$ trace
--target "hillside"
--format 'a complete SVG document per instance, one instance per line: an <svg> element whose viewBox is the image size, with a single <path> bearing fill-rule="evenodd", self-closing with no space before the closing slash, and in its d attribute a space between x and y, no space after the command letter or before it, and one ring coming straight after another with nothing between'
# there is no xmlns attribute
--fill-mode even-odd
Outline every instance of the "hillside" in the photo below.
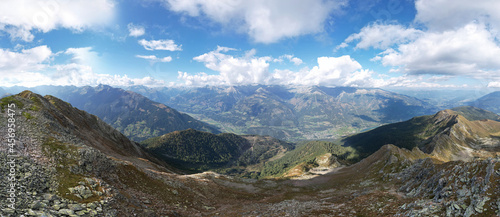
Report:
<svg viewBox="0 0 500 217"><path fill-rule="evenodd" d="M474 156L489 155L483 150L490 151L496 151L500 150L500 140L497 138L500 133L500 122L489 120L487 118L499 118L490 112L471 107L461 107L453 110L444 110L439 112L432 116L422 116L413 118L408 121L385 125L367 132L348 137L342 140L344 144L358 149L366 156L376 151L385 144L393 144L399 147L409 149L418 148L423 151L445 161L451 160L468 159ZM466 118L460 114L466 115L469 119Z"/></svg>
<svg viewBox="0 0 500 217"><path fill-rule="evenodd" d="M17 195L16 210L2 207L2 213L8 216L26 214L37 216L58 215L56 216L88 214L96 216L115 215L126 211L127 209L117 210L118 207L127 207L130 202L119 198L131 193L132 189L120 191L116 189L127 187L125 179L120 179L120 174L128 172L128 168L136 170L140 168L156 170L163 172L169 172L177 170L158 160L148 153L137 144L95 116L75 108L68 103L52 96L43 97L29 91L25 91L19 94L7 97L1 99L2 114L0 118L2 137L2 145L13 139L17 141L13 147L2 146L0 153L3 165L7 165L5 161L9 158L6 151L14 151L18 156L15 160L17 166L15 172L18 181L16 189ZM11 129L15 129L15 135L5 134ZM2 179L1 186L7 186L7 179ZM6 195L2 194L0 199L6 202ZM7 174L6 168L2 166L2 174ZM7 123L15 123L9 129ZM88 209L82 209L86 204Z"/></svg>
<svg viewBox="0 0 500 217"><path fill-rule="evenodd" d="M384 124L407 120L415 116L431 114L437 111L436 107L415 98L378 89L369 89L346 87L324 87L320 86L300 87L255 85L251 86L209 87L186 89L153 89L135 87L131 90L141 91L146 96L165 100L161 102L199 119L217 126L224 131L239 134L249 134L268 135L280 139L290 141L328 139L333 139Z"/></svg>
<svg viewBox="0 0 500 217"><path fill-rule="evenodd" d="M246 167L260 164L277 155L293 149L293 145L270 137L265 137L254 135L249 135L241 136L229 133L215 134L189 129L188 130L178 131L145 140L140 144L161 159L180 168L192 171L205 171L211 169L224 169L219 171L224 173L243 176L248 175L245 171Z"/></svg>
<svg viewBox="0 0 500 217"><path fill-rule="evenodd" d="M359 159L356 150L350 147L344 147L331 142L317 141L312 141L306 143L287 153L282 157L276 160L265 163L260 172L260 177L264 178L265 177L269 178L274 177L297 177L306 174L308 171L317 167L322 167L319 169L329 169L352 163Z"/></svg>
<svg viewBox="0 0 500 217"><path fill-rule="evenodd" d="M145 148L167 162L170 162L184 168L199 171L207 170L208 168L219 167L223 166L236 159L244 150L249 148L250 144L243 138L233 134L221 134L217 135L206 132L197 131L192 129L174 132L158 137L151 138L146 140L141 143Z"/></svg>
<svg viewBox="0 0 500 217"><path fill-rule="evenodd" d="M470 106L464 106L460 107L452 108L451 110L464 117L468 120L471 121L482 120L487 119L489 120L500 121L500 117L498 114L482 109Z"/></svg>
<svg viewBox="0 0 500 217"><path fill-rule="evenodd" d="M96 115L109 124L133 140L140 141L174 131L192 128L198 130L219 133L217 129L203 122L194 119L188 115L179 112L167 106L160 103L154 102L139 94L121 89L103 85L95 87L87 87L79 88L71 92L64 93L62 99L67 101L76 107Z"/></svg>
<svg viewBox="0 0 500 217"><path fill-rule="evenodd" d="M488 94L470 103L469 104L469 105L480 108L500 114L500 91L496 91Z"/></svg>

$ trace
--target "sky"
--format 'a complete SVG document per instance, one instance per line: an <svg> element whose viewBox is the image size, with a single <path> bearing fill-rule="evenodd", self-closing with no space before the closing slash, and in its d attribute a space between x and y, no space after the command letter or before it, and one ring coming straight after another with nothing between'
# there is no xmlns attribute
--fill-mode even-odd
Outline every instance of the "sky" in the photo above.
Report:
<svg viewBox="0 0 500 217"><path fill-rule="evenodd" d="M104 84L123 87L137 85L152 87L194 87L210 85L310 85L388 88L445 89L468 89L481 88L500 89L500 1L495 0L251 0L5 0L0 2L0 86L74 85L79 86Z"/></svg>

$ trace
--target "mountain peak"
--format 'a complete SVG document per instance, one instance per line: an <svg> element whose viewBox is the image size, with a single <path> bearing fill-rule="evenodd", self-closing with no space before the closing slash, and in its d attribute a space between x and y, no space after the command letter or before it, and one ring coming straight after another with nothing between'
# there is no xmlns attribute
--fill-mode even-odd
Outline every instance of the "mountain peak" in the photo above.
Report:
<svg viewBox="0 0 500 217"><path fill-rule="evenodd" d="M118 89L119 88L114 88L108 85L102 84L100 84L94 88L96 91L97 92L104 90L114 89Z"/></svg>
<svg viewBox="0 0 500 217"><path fill-rule="evenodd" d="M25 90L20 93L18 95L21 97L28 99L32 97L41 97L41 96L29 90Z"/></svg>

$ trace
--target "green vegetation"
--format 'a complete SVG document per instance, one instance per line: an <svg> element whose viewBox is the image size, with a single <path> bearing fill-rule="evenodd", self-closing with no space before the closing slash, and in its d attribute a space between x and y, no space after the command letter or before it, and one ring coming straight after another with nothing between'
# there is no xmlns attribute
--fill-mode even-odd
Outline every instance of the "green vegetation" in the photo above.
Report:
<svg viewBox="0 0 500 217"><path fill-rule="evenodd" d="M37 106L41 106L42 104L41 100L37 97L33 96L29 98L31 99L29 100L32 100L35 104Z"/></svg>
<svg viewBox="0 0 500 217"><path fill-rule="evenodd" d="M355 149L348 147L344 147L337 144L331 142L319 141L312 141L298 147L294 150L290 151L281 158L277 160L266 163L261 171L260 178L277 177L281 176L288 171L298 165L305 163L304 167L315 166L315 161L317 157L325 154L330 153L334 156L340 161L342 161L345 163L350 163L358 160L358 155Z"/></svg>
<svg viewBox="0 0 500 217"><path fill-rule="evenodd" d="M363 158L373 153L379 149L384 145L388 144L392 144L398 147L410 150L418 146L426 139L430 136L436 133L445 126L435 126L432 120L432 116L423 116L419 117L415 117L408 121L385 125L369 131L348 137L342 140L345 145L351 146L359 150Z"/></svg>
<svg viewBox="0 0 500 217"><path fill-rule="evenodd" d="M30 113L26 112L22 112L22 116L29 120L33 119L35 117Z"/></svg>
<svg viewBox="0 0 500 217"><path fill-rule="evenodd" d="M54 165L57 171L55 179L58 182L57 191L59 195L64 198L80 202L81 203L85 203L97 201L101 198L95 195L91 197L86 199L82 199L77 197L70 192L69 188L79 185L79 182L85 182L85 176L71 172L70 168L79 164L77 160L79 156L78 147L70 144L66 144L59 141L54 138L48 138L43 142L42 147L42 151L45 156L49 157L54 160Z"/></svg>
<svg viewBox="0 0 500 217"><path fill-rule="evenodd" d="M34 111L40 111L40 107L36 106L37 105L32 105L29 109L29 110Z"/></svg>
<svg viewBox="0 0 500 217"><path fill-rule="evenodd" d="M9 104L14 103L16 105L16 109L20 109L23 108L24 104L20 101L15 98L15 96L7 96L9 97L5 97L0 100L0 104L2 112L4 112L4 110L6 107L7 109Z"/></svg>
<svg viewBox="0 0 500 217"><path fill-rule="evenodd" d="M147 139L141 143L144 147L159 158L188 170L200 171L223 166L238 158L243 148L248 147L248 142L242 137L232 134L221 134L217 135L206 132L197 131L192 129L182 131L178 131L158 137Z"/></svg>

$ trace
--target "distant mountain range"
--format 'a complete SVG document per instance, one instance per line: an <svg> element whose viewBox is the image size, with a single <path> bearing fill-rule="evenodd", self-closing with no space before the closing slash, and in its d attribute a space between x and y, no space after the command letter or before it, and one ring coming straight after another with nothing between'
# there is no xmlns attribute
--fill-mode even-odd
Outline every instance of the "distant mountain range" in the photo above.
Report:
<svg viewBox="0 0 500 217"><path fill-rule="evenodd" d="M143 87L131 87L130 90L138 92L189 114L200 120L216 125L223 131L241 134L251 134L268 135L281 139L295 141L306 139L333 139L383 124L406 120L419 115L431 114L439 110L435 106L415 98L379 89L371 89L344 87L324 87L320 86L304 87L293 87L257 85L255 86L209 87L189 89L174 89L170 88L150 89Z"/></svg>
<svg viewBox="0 0 500 217"><path fill-rule="evenodd" d="M469 105L480 108L500 114L500 91L496 91L488 94L474 101L469 103Z"/></svg>
<svg viewBox="0 0 500 217"><path fill-rule="evenodd" d="M324 87L320 86L304 87L269 86L262 85L244 86L192 88L149 88L141 86L129 87L129 91L101 85L96 87L46 86L35 87L30 89L41 94L50 94L69 102L76 107L97 115L134 140L139 141L173 131L191 128L216 133L220 131L242 134L268 135L282 140L293 141L323 139L332 139L369 129L385 124L406 120L416 116L435 113L439 108L416 98L378 89L353 88L349 87ZM12 87L5 90L12 92L19 90L23 87ZM179 113L175 109L188 114ZM140 95L148 97L149 101ZM198 120L192 120L189 115ZM162 105L153 101L164 103ZM159 107L166 105L165 109Z"/></svg>

